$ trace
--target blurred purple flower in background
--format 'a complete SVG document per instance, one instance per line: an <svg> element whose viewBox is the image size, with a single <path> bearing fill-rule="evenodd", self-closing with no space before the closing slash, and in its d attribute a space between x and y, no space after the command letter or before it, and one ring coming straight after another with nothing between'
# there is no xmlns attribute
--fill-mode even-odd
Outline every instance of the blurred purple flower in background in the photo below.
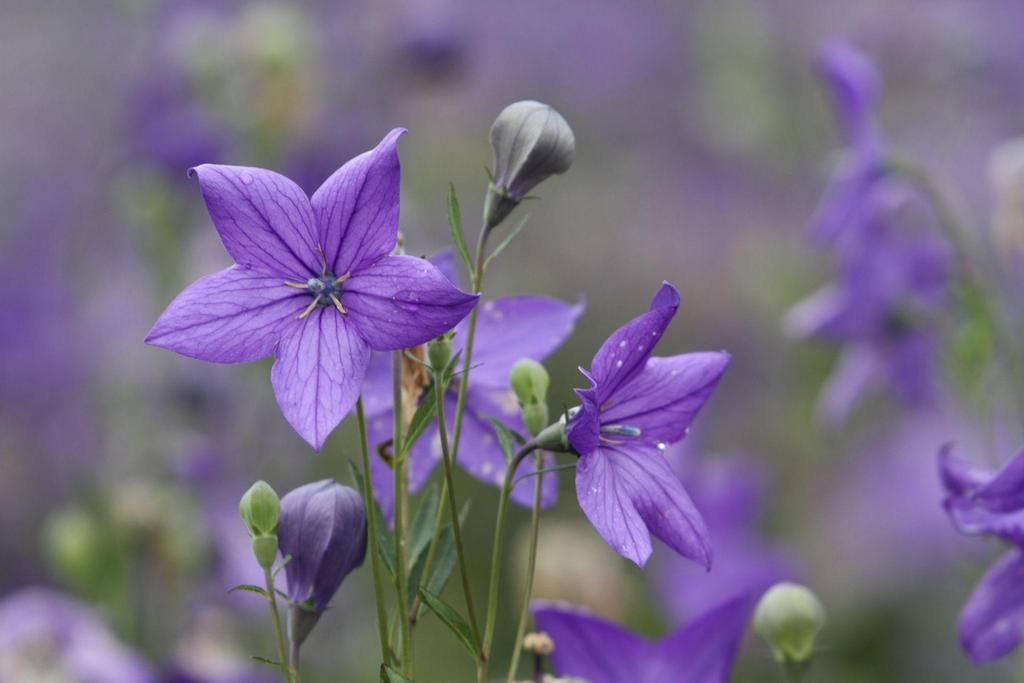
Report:
<svg viewBox="0 0 1024 683"><path fill-rule="evenodd" d="M774 546L759 533L756 525L763 512L765 473L758 461L746 456L710 456L695 458L690 449L672 448L667 456L706 522L714 541L715 565L709 573L673 554L662 555L655 561L659 604L675 619L682 621L742 594L758 596L771 585L783 580L792 580L799 576L794 560L780 548Z"/></svg>
<svg viewBox="0 0 1024 683"><path fill-rule="evenodd" d="M590 683L662 683L668 681L684 681L688 683L725 683L729 679L747 623L757 599L746 594L705 613L674 632L656 641L650 641L622 628L565 603L534 602L533 611L538 629L548 634L554 641L553 664L558 675L579 677Z"/></svg>
<svg viewBox="0 0 1024 683"><path fill-rule="evenodd" d="M717 384L730 361L725 352L693 353L654 359L650 355L680 306L679 292L666 281L654 296L649 311L616 330L602 345L592 360L590 372L581 369L593 387L576 391L582 403L567 425L568 442L579 455L575 485L581 507L602 538L618 553L643 567L651 553L651 533L682 555L710 569L712 554L706 524L662 453L668 445L684 438L692 421Z"/></svg>
<svg viewBox="0 0 1024 683"><path fill-rule="evenodd" d="M372 351L414 347L450 329L469 312L478 297L458 291L432 264L417 258L390 255L397 240L400 171L396 143L403 130L395 129L372 151L353 159L331 176L310 200L298 186L279 174L256 168L204 165L194 169L211 217L226 248L238 264L195 282L173 301L148 334L146 342L209 362L240 363L275 355L271 379L282 413L297 432L317 450L356 402Z"/></svg>
<svg viewBox="0 0 1024 683"><path fill-rule="evenodd" d="M29 588L5 597L0 604L0 681L15 683L46 680L88 683L156 683L157 677L143 659L131 651L114 636L98 616L86 606L54 590L42 588Z"/></svg>
<svg viewBox="0 0 1024 683"><path fill-rule="evenodd" d="M494 418L523 434L525 430L509 379L512 366L523 357L542 361L566 342L584 308L582 303L574 305L543 296L513 296L485 302L479 311L473 351L473 367L462 429L457 462L472 476L492 486L502 486L506 464L495 430L486 418ZM372 443L382 443L390 439L393 419L390 361L385 354L373 354L363 395ZM440 438L436 422L432 422L409 451L409 485L412 492L420 490L441 458ZM375 496L387 518L393 513L393 481L390 467L380 458L374 458L370 464ZM444 250L430 259L453 283L457 281L451 250ZM533 504L533 481L523 480L513 488L511 500L528 507ZM542 507L553 505L557 497L557 476L543 475ZM452 354L460 352L466 339L468 321L464 320L456 326L452 344ZM445 398L446 415L455 416L458 384L452 383ZM530 458L519 467L524 472L535 466Z"/></svg>
<svg viewBox="0 0 1024 683"><path fill-rule="evenodd" d="M1024 638L1024 488L1024 451L1019 453L997 472L976 468L952 454L951 446L946 446L939 454L940 477L947 494L944 505L956 528L964 534L992 536L1012 544L1014 548L988 570L975 588L961 614L959 628L961 644L975 662L982 663L1003 657L1016 649Z"/></svg>

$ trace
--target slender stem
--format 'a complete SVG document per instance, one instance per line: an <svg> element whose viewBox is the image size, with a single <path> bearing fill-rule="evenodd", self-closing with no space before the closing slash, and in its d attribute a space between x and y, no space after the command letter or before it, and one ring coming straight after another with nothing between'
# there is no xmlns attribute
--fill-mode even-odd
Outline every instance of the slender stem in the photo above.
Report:
<svg viewBox="0 0 1024 683"><path fill-rule="evenodd" d="M497 616L498 588L500 579L504 546L504 521L516 471L523 459L539 447L531 441L521 448L513 458L506 471L500 496L494 534L485 627L483 641L483 657L478 667L478 683L486 682L487 667Z"/></svg>
<svg viewBox="0 0 1024 683"><path fill-rule="evenodd" d="M393 438L394 461L393 465L394 479L394 542L396 590L398 599L397 613L403 614L408 604L406 581L406 563L405 514L403 505L405 500L405 454L403 445L404 418L403 409L403 351L395 351L392 356L394 429ZM408 619L400 618L399 633L401 652L401 667L403 675L411 679L413 670L410 631Z"/></svg>
<svg viewBox="0 0 1024 683"><path fill-rule="evenodd" d="M529 617L529 608L532 592L535 570L539 531L543 476L536 476L533 506L531 516L530 541L526 582L512 657L507 677L507 683L513 683L518 665ZM536 469L540 470L543 464L538 456L536 464ZM536 672L540 673L539 666Z"/></svg>
<svg viewBox="0 0 1024 683"><path fill-rule="evenodd" d="M470 313L468 323L466 341L463 347L463 364L459 386L451 445L452 463L456 462L458 452L466 403L478 311L478 307L474 307ZM434 562L441 531L441 523L446 511L448 495L448 483L446 479L442 484L441 498L435 519L433 536L425 560L422 576L427 578ZM474 271L470 273L472 293L479 294L482 290L486 265L485 250L489 231L483 227L478 238L476 250ZM414 625L419 605L419 595L414 597L413 611L410 617ZM443 396L437 402L439 409L443 404Z"/></svg>
<svg viewBox="0 0 1024 683"><path fill-rule="evenodd" d="M293 677L293 683L301 683L299 671L300 667L300 645L292 641L290 651L290 661L291 673Z"/></svg>
<svg viewBox="0 0 1024 683"><path fill-rule="evenodd" d="M377 541L378 536L376 507L372 488L367 429L362 399L360 395L356 403L357 417L359 428L363 473L363 496L366 512L368 537L377 613L377 625L383 663L389 663L389 641L387 627L387 617L384 600L382 559Z"/></svg>
<svg viewBox="0 0 1024 683"><path fill-rule="evenodd" d="M278 610L273 576L269 568L264 568L264 575L267 598L270 608L278 652L280 666L285 683L292 683L292 666L289 662L280 618ZM297 662L294 667L297 671Z"/></svg>
<svg viewBox="0 0 1024 683"><path fill-rule="evenodd" d="M449 448L443 398L445 387L439 371L434 370L434 387L436 399L438 424L443 457L445 481L447 493L448 507L450 511L456 552L469 621L475 642L480 643L480 634L465 555L453 478L454 462Z"/></svg>

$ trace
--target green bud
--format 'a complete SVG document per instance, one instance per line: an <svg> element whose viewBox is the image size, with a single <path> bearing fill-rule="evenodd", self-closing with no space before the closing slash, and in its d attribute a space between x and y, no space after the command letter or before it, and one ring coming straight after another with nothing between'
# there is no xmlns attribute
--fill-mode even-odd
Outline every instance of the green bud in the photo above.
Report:
<svg viewBox="0 0 1024 683"><path fill-rule="evenodd" d="M48 520L44 530L44 540L48 558L53 569L60 577L78 589L87 591L100 581L105 570L109 570L109 559L107 538L94 516L83 510L69 509L57 513Z"/></svg>
<svg viewBox="0 0 1024 683"><path fill-rule="evenodd" d="M431 366L436 372L441 373L446 369L451 358L452 348L451 336L448 333L432 340L428 344L428 358Z"/></svg>
<svg viewBox="0 0 1024 683"><path fill-rule="evenodd" d="M537 436L549 423L549 411L546 403L541 403L522 406L521 410L524 423L528 431L531 436Z"/></svg>
<svg viewBox="0 0 1024 683"><path fill-rule="evenodd" d="M516 362L511 371L510 380L519 402L520 406L536 405L545 403L550 380L549 376L544 366L533 360L524 358Z"/></svg>
<svg viewBox="0 0 1024 683"><path fill-rule="evenodd" d="M813 654L816 637L826 620L824 608L814 593L804 586L792 583L779 583L766 592L760 601L754 615L754 629L772 648L774 657L783 664L799 664L807 662Z"/></svg>
<svg viewBox="0 0 1024 683"><path fill-rule="evenodd" d="M278 539L276 534L269 534L256 536L252 538L252 549L253 553L261 567L265 569L271 568L276 559L278 548Z"/></svg>
<svg viewBox="0 0 1024 683"><path fill-rule="evenodd" d="M243 496L240 502L239 511L253 537L271 535L275 533L280 512L280 501L274 489L263 480L255 483Z"/></svg>

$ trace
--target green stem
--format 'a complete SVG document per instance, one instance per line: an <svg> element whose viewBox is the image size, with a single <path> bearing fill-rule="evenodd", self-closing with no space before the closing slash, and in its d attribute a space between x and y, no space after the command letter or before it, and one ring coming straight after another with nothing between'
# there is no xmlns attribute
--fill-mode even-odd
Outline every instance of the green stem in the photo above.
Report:
<svg viewBox="0 0 1024 683"><path fill-rule="evenodd" d="M440 371L434 370L434 387L436 399L438 424L444 466L445 486L452 524L456 552L469 621L475 642L480 643L480 634L476 616L476 611L466 562L453 477L454 463L448 442L443 396L446 388L440 375Z"/></svg>
<svg viewBox="0 0 1024 683"><path fill-rule="evenodd" d="M394 544L396 589L398 600L397 612L402 615L408 604L406 581L406 572L407 558L405 532L405 452L402 446L404 425L403 396L403 351L395 351L392 356L394 429L393 436L394 508ZM403 617L399 619L399 633L401 652L401 671L406 678L412 679L413 665L409 621Z"/></svg>
<svg viewBox="0 0 1024 683"><path fill-rule="evenodd" d="M267 598L270 608L278 652L280 666L285 683L292 683L291 666L289 662L288 653L286 649L283 631L278 610L273 576L271 572L270 568L264 568L264 575Z"/></svg>
<svg viewBox="0 0 1024 683"><path fill-rule="evenodd" d="M486 683L487 668L497 615L498 590L500 579L504 546L504 521L515 474L522 460L539 447L533 442L524 445L513 458L506 471L500 496L495 527L491 565L483 644L483 657L478 667L478 683Z"/></svg>
<svg viewBox="0 0 1024 683"><path fill-rule="evenodd" d="M534 498L531 519L530 541L526 582L512 657L507 677L507 683L513 683L518 665L529 617L529 608L532 592L536 564L536 560L539 532L543 476L536 476ZM536 463L537 470L542 469L542 463L539 457Z"/></svg>
<svg viewBox="0 0 1024 683"><path fill-rule="evenodd" d="M380 556L380 549L377 543L378 536L376 507L372 488L367 429L362 399L360 395L356 403L357 417L359 428L363 473L363 495L366 512L368 537L377 613L377 625L383 663L389 663L389 641L387 627L387 616L384 601L383 576L382 560Z"/></svg>

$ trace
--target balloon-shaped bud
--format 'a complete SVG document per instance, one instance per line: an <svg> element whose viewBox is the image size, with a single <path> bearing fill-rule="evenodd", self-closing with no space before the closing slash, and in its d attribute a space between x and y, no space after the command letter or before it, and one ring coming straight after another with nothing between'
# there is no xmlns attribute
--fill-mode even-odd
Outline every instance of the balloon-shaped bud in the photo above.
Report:
<svg viewBox="0 0 1024 683"><path fill-rule="evenodd" d="M280 501L274 489L267 483L261 480L256 482L243 496L239 505L239 511L253 538L275 534L280 513Z"/></svg>
<svg viewBox="0 0 1024 683"><path fill-rule="evenodd" d="M545 368L535 360L525 358L518 361L511 370L510 381L520 406L524 422L531 436L537 436L549 423L549 412L546 399L550 378Z"/></svg>
<svg viewBox="0 0 1024 683"><path fill-rule="evenodd" d="M816 636L825 624L825 610L818 598L812 591L802 585L791 583L779 583L767 591L760 600L753 618L755 631L770 645L777 660L784 664L799 664L809 661L813 654Z"/></svg>
<svg viewBox="0 0 1024 683"><path fill-rule="evenodd" d="M494 158L494 174L485 200L484 219L486 228L490 229L502 222L522 199L537 185L552 175L565 173L575 160L575 138L572 130L564 118L551 106L535 101L519 101L508 106L498 115L489 132Z"/></svg>

